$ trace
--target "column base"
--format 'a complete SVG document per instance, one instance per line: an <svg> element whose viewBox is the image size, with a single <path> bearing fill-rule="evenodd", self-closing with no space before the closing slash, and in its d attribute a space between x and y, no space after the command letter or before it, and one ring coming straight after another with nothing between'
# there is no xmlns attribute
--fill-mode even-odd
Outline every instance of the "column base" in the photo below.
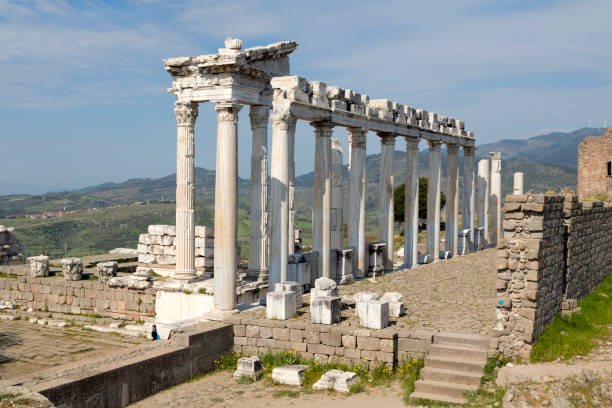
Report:
<svg viewBox="0 0 612 408"><path fill-rule="evenodd" d="M238 309L227 310L225 311L214 309L202 315L202 320L213 321L223 321L224 319L240 312L239 311Z"/></svg>
<svg viewBox="0 0 612 408"><path fill-rule="evenodd" d="M196 271L191 272L191 271L185 272L187 271L178 272L177 274L176 270L171 279L171 282L173 282L181 284L186 284L194 282L201 280L201 277L197 276Z"/></svg>

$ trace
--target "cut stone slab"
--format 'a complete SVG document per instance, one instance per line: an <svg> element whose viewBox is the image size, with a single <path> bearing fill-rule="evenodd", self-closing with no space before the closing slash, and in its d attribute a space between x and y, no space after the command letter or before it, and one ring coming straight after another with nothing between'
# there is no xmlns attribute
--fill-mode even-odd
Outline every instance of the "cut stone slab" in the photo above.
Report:
<svg viewBox="0 0 612 408"><path fill-rule="evenodd" d="M405 314L405 308L403 300L403 295L398 292L387 292L382 296L381 300L389 303L389 317L399 317Z"/></svg>
<svg viewBox="0 0 612 408"><path fill-rule="evenodd" d="M275 283L274 288L274 292L295 292L296 296L296 308L302 307L303 301L303 286L295 282L287 281L283 282Z"/></svg>
<svg viewBox="0 0 612 408"><path fill-rule="evenodd" d="M341 320L341 298L339 297L321 296L323 297L317 297L312 300L310 310L312 323L329 325L330 324L339 323Z"/></svg>
<svg viewBox="0 0 612 408"><path fill-rule="evenodd" d="M323 277L322 277L315 280L315 287L316 289L325 290L330 290L337 289L337 286L335 281L329 278Z"/></svg>
<svg viewBox="0 0 612 408"><path fill-rule="evenodd" d="M244 357L239 359L237 363L237 369L233 375L235 378L248 377L256 381L260 379L263 376L264 370L263 364L258 356L253 356L249 357Z"/></svg>
<svg viewBox="0 0 612 408"><path fill-rule="evenodd" d="M276 291L267 293L266 298L266 315L268 319L287 320L296 315L296 292L278 292Z"/></svg>
<svg viewBox="0 0 612 408"><path fill-rule="evenodd" d="M272 374L272 379L280 384L301 386L303 382L304 371L309 367L306 365L287 365L274 368Z"/></svg>
<svg viewBox="0 0 612 408"><path fill-rule="evenodd" d="M349 392L352 385L358 383L359 379L356 373L352 372L346 372L336 369L332 369L324 374L319 381L318 381L313 385L313 389L322 390L327 390L332 389L341 392Z"/></svg>
<svg viewBox="0 0 612 408"><path fill-rule="evenodd" d="M372 300L357 304L357 310L360 321L360 325L367 328L379 330L388 326L389 322L389 302L378 300Z"/></svg>

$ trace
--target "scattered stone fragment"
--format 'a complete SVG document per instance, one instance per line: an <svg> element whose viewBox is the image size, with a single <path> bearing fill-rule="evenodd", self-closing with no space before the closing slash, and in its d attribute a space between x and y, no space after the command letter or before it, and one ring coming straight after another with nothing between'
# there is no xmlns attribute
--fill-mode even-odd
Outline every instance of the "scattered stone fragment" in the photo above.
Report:
<svg viewBox="0 0 612 408"><path fill-rule="evenodd" d="M314 298L311 302L311 306L310 310L312 323L323 324L327 324L327 325L341 322L341 301L340 297L322 296Z"/></svg>
<svg viewBox="0 0 612 408"><path fill-rule="evenodd" d="M49 275L49 257L45 255L39 255L41 256L36 256L28 258L30 265L30 275L33 277L45 277Z"/></svg>
<svg viewBox="0 0 612 408"><path fill-rule="evenodd" d="M280 384L301 386L303 382L304 371L309 367L306 365L287 365L274 368L272 374L272 379Z"/></svg>
<svg viewBox="0 0 612 408"><path fill-rule="evenodd" d="M347 372L335 369L332 369L324 374L319 381L316 382L313 386L314 389L323 390L327 390L332 389L341 392L349 392L352 385L358 383L359 379L356 373L352 372Z"/></svg>
<svg viewBox="0 0 612 408"><path fill-rule="evenodd" d="M389 317L398 317L402 316L405 312L404 300L402 294L398 292L387 292L382 296L381 300L389 303Z"/></svg>
<svg viewBox="0 0 612 408"><path fill-rule="evenodd" d="M237 369L234 373L233 376L237 378L245 377L249 377L255 381L259 380L262 376L264 372L264 368L262 362L258 356L252 356L250 357L244 357L239 359L237 363Z"/></svg>
<svg viewBox="0 0 612 408"><path fill-rule="evenodd" d="M109 261L107 262L101 262L97 264L97 274L101 282L106 283L111 278L117 276L118 267L118 263L115 261Z"/></svg>
<svg viewBox="0 0 612 408"><path fill-rule="evenodd" d="M61 260L62 270L65 280L72 281L76 281L81 280L83 272L83 268L82 259L74 257L76 258L66 258Z"/></svg>

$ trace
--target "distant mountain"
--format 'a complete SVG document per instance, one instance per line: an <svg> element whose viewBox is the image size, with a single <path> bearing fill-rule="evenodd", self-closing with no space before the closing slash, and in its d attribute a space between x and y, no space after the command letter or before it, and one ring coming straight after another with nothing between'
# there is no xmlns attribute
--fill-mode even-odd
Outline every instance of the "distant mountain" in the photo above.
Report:
<svg viewBox="0 0 612 408"><path fill-rule="evenodd" d="M586 136L599 136L603 134L605 128L584 128L565 133L563 132L554 132L549 134L537 136L526 139L507 139L492 143L477 146L477 156L482 157L486 157L488 153L498 151L502 153L502 159L527 159L534 162L547 164L577 167L577 151L578 145Z"/></svg>

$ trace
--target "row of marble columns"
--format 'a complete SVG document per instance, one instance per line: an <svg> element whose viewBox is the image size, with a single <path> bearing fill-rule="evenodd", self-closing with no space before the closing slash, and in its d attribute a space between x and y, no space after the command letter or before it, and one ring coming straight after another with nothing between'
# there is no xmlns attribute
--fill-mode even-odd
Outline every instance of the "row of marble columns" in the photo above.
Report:
<svg viewBox="0 0 612 408"><path fill-rule="evenodd" d="M249 270L264 280L269 272L270 287L287 279L288 257L294 250L294 191L295 175L294 152L296 118L287 113L277 112L270 115L269 106L251 105L249 114L253 136L251 162L251 233ZM214 277L215 283L215 308L220 311L230 311L236 308L235 279L237 264L237 138L238 114L243 106L235 103L216 103L218 124L216 160ZM177 135L176 251L175 280L187 282L196 279L195 258L195 207L194 127L198 112L198 103L176 101ZM319 274L329 278L332 268L330 219L332 204L332 134L334 125L329 122L312 122L315 136L315 164L313 208L313 250L319 253ZM367 244L365 238L366 138L367 128L348 128L349 154L348 201L348 245L354 247L354 273L357 278L364 278L367 267ZM395 134L378 133L381 143L381 161L379 199L379 238L388 244L384 261L385 269L393 269L393 215ZM419 139L406 137L405 264L409 268L417 263L418 221L418 191ZM429 140L427 240L427 251L433 261L439 258L440 242L440 214L441 142ZM458 242L458 145L448 143L447 249L456 255ZM473 147L464 147L464 229L474 227L474 151ZM270 204L268 208L268 173L267 128L269 119L273 120L270 159Z"/></svg>

